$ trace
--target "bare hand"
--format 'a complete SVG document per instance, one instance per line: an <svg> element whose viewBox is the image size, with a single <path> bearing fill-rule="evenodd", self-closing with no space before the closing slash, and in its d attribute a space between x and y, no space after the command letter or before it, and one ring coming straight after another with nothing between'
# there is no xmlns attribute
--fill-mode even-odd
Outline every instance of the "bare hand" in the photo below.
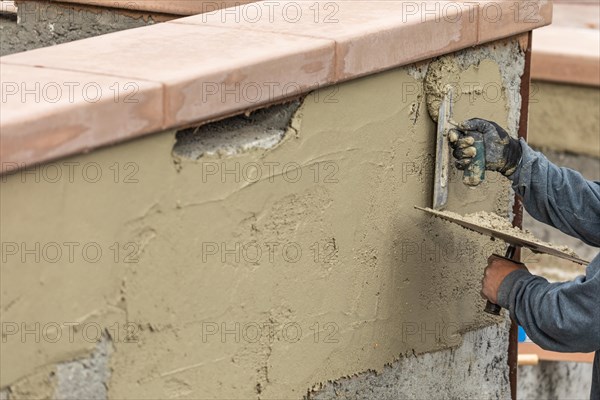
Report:
<svg viewBox="0 0 600 400"><path fill-rule="evenodd" d="M482 288L481 293L482 297L497 305L497 297L499 288L504 279L512 272L519 269L528 270L524 264L508 260L504 258L494 255L493 255L488 258L488 265L484 272L484 276L482 280Z"/></svg>

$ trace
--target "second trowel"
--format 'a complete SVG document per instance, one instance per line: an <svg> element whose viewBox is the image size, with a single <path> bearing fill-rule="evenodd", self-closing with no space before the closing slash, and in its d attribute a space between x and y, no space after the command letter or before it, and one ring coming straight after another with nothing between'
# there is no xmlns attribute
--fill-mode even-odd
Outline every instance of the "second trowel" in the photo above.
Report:
<svg viewBox="0 0 600 400"><path fill-rule="evenodd" d="M512 261L517 247L524 247L528 248L534 252L548 254L580 264L589 264L589 262L580 258L576 255L541 241L535 238L525 238L516 231L510 232L481 224L474 221L469 221L459 215L445 211L436 210L419 207L414 207L420 210L424 211L435 216L460 225L465 228L493 238L505 241L508 245L504 258L508 259ZM488 313L499 316L501 307L488 301L484 310Z"/></svg>
<svg viewBox="0 0 600 400"><path fill-rule="evenodd" d="M476 221L467 219L457 214L444 211L435 210L419 207L415 208L440 218L457 224L465 228L493 238L501 240L512 246L523 247L527 248L536 253L546 254L565 259L578 264L585 265L589 264L589 261L582 259L573 253L544 242L532 236L528 238L519 233L518 227L510 231L493 227L487 226Z"/></svg>

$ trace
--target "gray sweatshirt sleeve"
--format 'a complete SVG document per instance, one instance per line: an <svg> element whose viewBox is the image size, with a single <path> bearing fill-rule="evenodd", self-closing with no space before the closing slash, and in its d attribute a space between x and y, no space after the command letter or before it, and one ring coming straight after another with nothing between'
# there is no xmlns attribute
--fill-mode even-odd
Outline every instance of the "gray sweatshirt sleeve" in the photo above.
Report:
<svg viewBox="0 0 600 400"><path fill-rule="evenodd" d="M523 327L530 338L544 349L567 352L588 352L600 350L600 255L596 257L586 269L586 274L570 282L550 283L545 279L523 270L514 271L506 277L499 288L498 297L498 304L510 310L511 317ZM526 143L522 141L523 156L519 168L512 177L514 190L523 198L525 208L535 218L595 246L600 245L600 183L586 180L577 172L564 168L559 168L549 162L543 155L532 150Z"/></svg>
<svg viewBox="0 0 600 400"><path fill-rule="evenodd" d="M519 167L510 178L513 182L513 188L522 198L526 209L535 219L552 226L571 236L575 237L592 246L600 247L600 182L587 181L579 172L566 168L560 168L549 162L543 154L534 151L521 139L523 154Z"/></svg>

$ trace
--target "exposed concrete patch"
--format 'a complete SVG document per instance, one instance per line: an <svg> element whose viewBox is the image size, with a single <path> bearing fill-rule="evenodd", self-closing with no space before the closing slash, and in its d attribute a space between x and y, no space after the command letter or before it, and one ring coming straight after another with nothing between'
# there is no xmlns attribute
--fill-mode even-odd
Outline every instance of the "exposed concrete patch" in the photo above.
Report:
<svg viewBox="0 0 600 400"><path fill-rule="evenodd" d="M61 400L98 400L107 399L108 382L110 377L109 360L112 350L112 344L110 340L103 336L102 340L99 341L94 352L87 358L65 363L58 364L56 368L57 384L54 398Z"/></svg>
<svg viewBox="0 0 600 400"><path fill-rule="evenodd" d="M196 160L202 157L218 157L229 156L256 149L269 149L274 147L283 140L294 114L300 105L299 100L289 103L278 105L274 105L268 108L255 111L246 115L240 115L198 127L177 132L173 153L174 157Z"/></svg>
<svg viewBox="0 0 600 400"><path fill-rule="evenodd" d="M110 377L109 358L112 352L112 344L110 340L103 336L96 346L95 350L87 357L55 365L44 366L30 375L14 383L0 392L0 400L17 400L46 399L69 400L100 400L107 399L108 381Z"/></svg>
<svg viewBox="0 0 600 400"><path fill-rule="evenodd" d="M379 373L369 372L327 383L320 389L309 393L305 399L315 400L338 399L357 400L438 399L510 399L510 386L506 367L507 359L508 328L510 323L507 319L504 324L491 326L467 333L464 337L461 345L456 348L420 355L409 355L387 366Z"/></svg>

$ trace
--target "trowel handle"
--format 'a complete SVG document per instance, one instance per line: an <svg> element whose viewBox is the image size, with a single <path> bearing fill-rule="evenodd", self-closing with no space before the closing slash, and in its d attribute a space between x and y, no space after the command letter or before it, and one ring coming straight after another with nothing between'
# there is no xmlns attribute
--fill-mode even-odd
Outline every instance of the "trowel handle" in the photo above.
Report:
<svg viewBox="0 0 600 400"><path fill-rule="evenodd" d="M476 154L473 158L471 162L468 166L464 171L463 178L463 184L474 187L479 185L485 178L485 168L486 164L485 155L485 148L483 138L476 138L473 146L476 150Z"/></svg>
<svg viewBox="0 0 600 400"><path fill-rule="evenodd" d="M500 315L501 310L501 306L498 305L493 303L488 300L484 309L485 312L489 314L496 315L496 316Z"/></svg>
<svg viewBox="0 0 600 400"><path fill-rule="evenodd" d="M501 307L498 305L493 303L488 300L484 309L485 312L489 314L496 315L500 315ZM517 248L513 245L509 245L507 249L505 254L505 258L510 259L512 260L514 256L516 249Z"/></svg>

